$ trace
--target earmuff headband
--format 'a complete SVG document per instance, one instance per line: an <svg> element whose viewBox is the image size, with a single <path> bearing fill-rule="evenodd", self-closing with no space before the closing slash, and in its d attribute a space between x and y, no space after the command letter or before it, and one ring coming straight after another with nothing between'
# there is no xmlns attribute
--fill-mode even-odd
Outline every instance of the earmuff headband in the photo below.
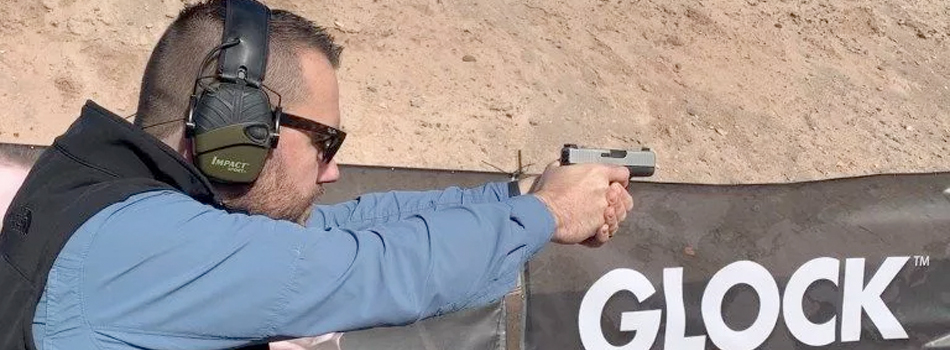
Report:
<svg viewBox="0 0 950 350"><path fill-rule="evenodd" d="M219 74L221 80L232 82L242 80L254 87L259 87L265 76L268 53L270 9L257 2L250 0L228 0L225 5L226 13L225 27L223 33L222 42L226 43L232 40L239 40L238 44L224 49L219 59Z"/></svg>

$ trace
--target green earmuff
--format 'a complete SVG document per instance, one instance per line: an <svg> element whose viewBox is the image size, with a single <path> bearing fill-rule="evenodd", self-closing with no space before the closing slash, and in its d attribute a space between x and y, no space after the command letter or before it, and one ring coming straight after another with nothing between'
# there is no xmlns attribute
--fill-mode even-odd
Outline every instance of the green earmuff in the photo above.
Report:
<svg viewBox="0 0 950 350"><path fill-rule="evenodd" d="M186 133L192 140L195 163L196 167L212 181L227 183L250 183L255 181L263 168L269 152L277 144L279 129L280 107L272 108L268 95L262 88L268 50L270 9L254 0L230 0L223 3L226 15L222 44L207 55L202 67L218 52L218 70L213 83L203 83L204 78L199 76L196 80L186 124Z"/></svg>

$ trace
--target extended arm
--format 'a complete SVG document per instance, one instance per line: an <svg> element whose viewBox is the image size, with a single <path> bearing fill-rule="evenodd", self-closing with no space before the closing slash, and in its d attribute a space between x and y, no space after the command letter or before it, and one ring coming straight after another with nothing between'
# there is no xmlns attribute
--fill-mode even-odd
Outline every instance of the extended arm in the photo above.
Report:
<svg viewBox="0 0 950 350"><path fill-rule="evenodd" d="M521 265L549 241L556 224L544 205L535 196L522 196L491 203L469 204L440 208L359 230L335 228L317 230L267 218L226 213L195 202L181 194L166 192L140 195L92 218L67 246L66 250L85 257L81 268L84 318L99 341L122 341L146 348L226 348L259 340L313 335L375 326L405 324L431 316L488 303L504 295L513 287Z"/></svg>
<svg viewBox="0 0 950 350"><path fill-rule="evenodd" d="M498 202L528 192L535 178L534 177L516 182L495 182L472 188L449 187L443 190L419 191L394 191L365 194L353 200L333 205L321 205L314 208L307 223L308 227L325 229L335 227L358 229L407 217L413 215L435 211L451 206Z"/></svg>

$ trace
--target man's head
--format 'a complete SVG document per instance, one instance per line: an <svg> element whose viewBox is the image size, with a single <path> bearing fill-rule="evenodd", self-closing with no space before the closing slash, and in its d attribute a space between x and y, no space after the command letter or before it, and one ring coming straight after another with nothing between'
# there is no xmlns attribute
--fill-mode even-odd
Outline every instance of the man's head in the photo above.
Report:
<svg viewBox="0 0 950 350"><path fill-rule="evenodd" d="M152 53L143 77L138 109L135 123L180 152L187 158L191 158L189 141L184 136L184 122L188 109L196 72L203 68L202 76L213 75L217 66L216 59L201 68L203 59L211 50L220 45L225 16L221 0L211 0L186 7L166 31ZM271 15L269 51L264 84L281 95L284 111L338 129L340 122L338 87L335 73L341 49L325 31L308 20L287 11L273 10ZM337 164L321 162L322 148L312 143L311 134L290 128L281 128L279 145L269 155L260 176L252 185L215 185L226 205L232 209L284 219L299 221L304 219L314 201L322 192L322 184L335 181L339 176Z"/></svg>

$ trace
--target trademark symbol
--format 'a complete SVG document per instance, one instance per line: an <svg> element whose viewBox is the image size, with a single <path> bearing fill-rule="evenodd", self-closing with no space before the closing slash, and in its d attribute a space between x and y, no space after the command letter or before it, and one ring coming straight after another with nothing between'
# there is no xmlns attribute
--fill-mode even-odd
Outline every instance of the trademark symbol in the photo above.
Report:
<svg viewBox="0 0 950 350"><path fill-rule="evenodd" d="M930 256L914 256L914 263L916 267L928 267L930 264Z"/></svg>

